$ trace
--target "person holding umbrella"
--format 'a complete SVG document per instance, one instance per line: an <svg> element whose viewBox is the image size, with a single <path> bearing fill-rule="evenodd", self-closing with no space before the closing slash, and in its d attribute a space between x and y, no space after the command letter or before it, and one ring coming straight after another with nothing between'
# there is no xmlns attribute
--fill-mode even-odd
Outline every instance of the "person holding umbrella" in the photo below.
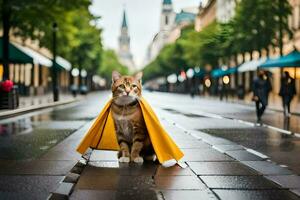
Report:
<svg viewBox="0 0 300 200"><path fill-rule="evenodd" d="M289 72L285 71L281 79L281 85L279 94L282 98L282 102L284 111L284 116L289 117L290 115L290 104L292 100L296 93L295 83L295 79L294 79L290 76Z"/></svg>

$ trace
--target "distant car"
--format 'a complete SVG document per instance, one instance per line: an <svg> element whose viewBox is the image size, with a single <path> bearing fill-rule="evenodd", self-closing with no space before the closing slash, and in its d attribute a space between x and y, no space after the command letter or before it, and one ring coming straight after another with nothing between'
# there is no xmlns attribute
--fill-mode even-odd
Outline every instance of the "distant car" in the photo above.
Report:
<svg viewBox="0 0 300 200"><path fill-rule="evenodd" d="M87 86L83 85L81 86L80 87L80 94L86 95L88 93L88 89Z"/></svg>

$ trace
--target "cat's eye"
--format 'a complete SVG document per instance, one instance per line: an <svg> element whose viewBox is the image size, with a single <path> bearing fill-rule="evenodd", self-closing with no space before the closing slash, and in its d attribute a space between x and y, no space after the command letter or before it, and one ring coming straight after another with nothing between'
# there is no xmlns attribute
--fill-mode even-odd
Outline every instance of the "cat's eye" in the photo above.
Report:
<svg viewBox="0 0 300 200"><path fill-rule="evenodd" d="M133 84L132 83L132 88L137 88L137 85Z"/></svg>
<svg viewBox="0 0 300 200"><path fill-rule="evenodd" d="M119 86L119 88L124 89L125 89L125 85L123 84Z"/></svg>

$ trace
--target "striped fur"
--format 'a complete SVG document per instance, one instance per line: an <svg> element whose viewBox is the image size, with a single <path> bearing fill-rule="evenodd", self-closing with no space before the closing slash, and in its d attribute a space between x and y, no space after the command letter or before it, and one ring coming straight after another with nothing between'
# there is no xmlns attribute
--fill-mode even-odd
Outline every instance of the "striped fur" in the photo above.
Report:
<svg viewBox="0 0 300 200"><path fill-rule="evenodd" d="M111 107L117 134L117 138L120 146L119 157L119 162L127 162L131 161L141 163L139 162L143 162L143 156L155 155L147 131L144 121L141 109L138 103L138 99L142 96L142 89L141 80L142 74L140 73L134 76L121 76L118 72L114 71L112 75L113 82L112 86L113 102Z"/></svg>

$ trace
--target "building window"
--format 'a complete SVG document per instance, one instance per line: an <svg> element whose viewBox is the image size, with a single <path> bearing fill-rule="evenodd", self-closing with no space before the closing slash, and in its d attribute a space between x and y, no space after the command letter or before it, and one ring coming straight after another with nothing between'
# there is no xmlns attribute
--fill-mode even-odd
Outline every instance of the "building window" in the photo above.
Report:
<svg viewBox="0 0 300 200"><path fill-rule="evenodd" d="M168 25L169 21L168 16L166 16L165 19L165 24Z"/></svg>

